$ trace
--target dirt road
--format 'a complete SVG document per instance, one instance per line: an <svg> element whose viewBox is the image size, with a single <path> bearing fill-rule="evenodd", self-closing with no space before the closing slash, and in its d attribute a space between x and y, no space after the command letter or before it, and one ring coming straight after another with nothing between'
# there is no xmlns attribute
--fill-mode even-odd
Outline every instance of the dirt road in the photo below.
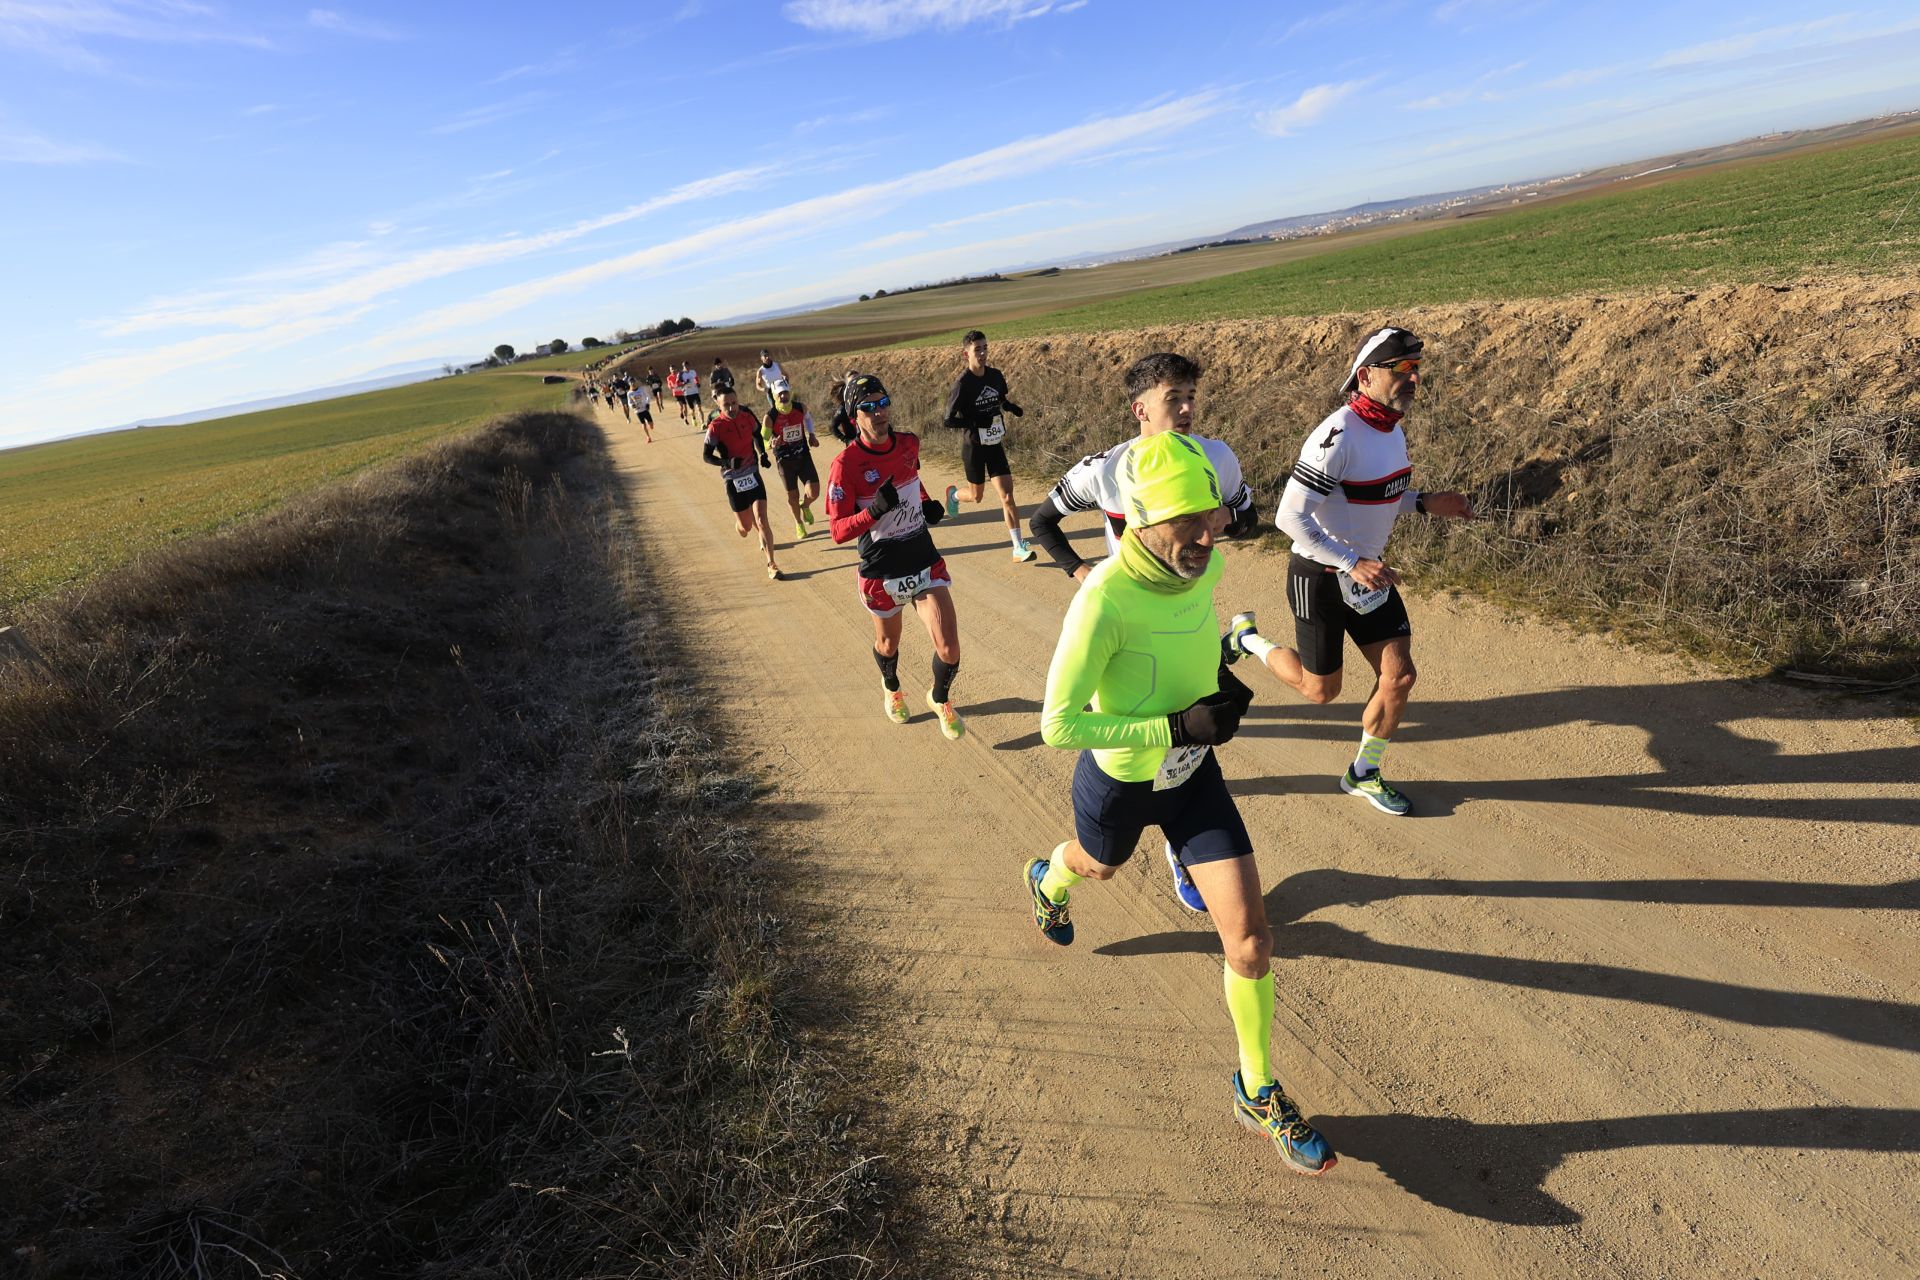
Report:
<svg viewBox="0 0 1920 1280"><path fill-rule="evenodd" d="M964 651L956 695L970 733L949 744L922 708L929 645L910 620L901 664L917 717L903 728L882 719L868 623L854 596L854 553L821 535L778 553L792 581L767 582L690 430L666 421L656 444L602 409L644 530L733 738L778 785L764 807L781 844L802 849L795 912L861 958L875 1052L909 1067L898 1107L924 1121L920 1176L963 1274L1066 1276L1896 1276L1920 1270L1920 738L1913 723L1875 705L1728 679L1464 603L1413 602L1420 684L1387 763L1417 814L1395 821L1338 792L1367 681L1329 707L1307 706L1257 669L1247 674L1260 699L1221 761L1255 838L1276 937L1275 1069L1342 1158L1325 1179L1296 1178L1228 1113L1234 1050L1214 933L1177 904L1151 839L1116 880L1075 893L1076 945L1054 949L1032 927L1019 868L1069 833L1072 755L1040 744L1036 712L1071 583L1049 567L1012 564L997 514L971 508L935 532L953 570ZM1232 549L1218 603L1284 623L1283 559Z"/></svg>

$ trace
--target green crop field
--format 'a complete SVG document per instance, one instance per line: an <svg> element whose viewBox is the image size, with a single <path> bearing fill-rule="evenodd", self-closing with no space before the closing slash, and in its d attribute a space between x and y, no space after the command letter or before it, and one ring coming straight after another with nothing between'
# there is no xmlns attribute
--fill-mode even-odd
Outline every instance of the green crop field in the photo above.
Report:
<svg viewBox="0 0 1920 1280"><path fill-rule="evenodd" d="M543 384L538 378L466 376L195 424L110 433L0 452L0 621L32 597L84 580L172 540L207 533L269 509L293 495L340 478L502 413L559 406L567 388Z"/></svg>
<svg viewBox="0 0 1920 1280"><path fill-rule="evenodd" d="M1426 230L1300 258L1295 261L996 323L995 336L1011 337L1263 316L1321 314L1472 300L1507 299L1707 284L1784 281L1816 274L1910 270L1920 263L1920 137L1907 137L1732 165L1650 186L1570 197L1535 206L1472 216ZM958 341L959 329L920 342Z"/></svg>

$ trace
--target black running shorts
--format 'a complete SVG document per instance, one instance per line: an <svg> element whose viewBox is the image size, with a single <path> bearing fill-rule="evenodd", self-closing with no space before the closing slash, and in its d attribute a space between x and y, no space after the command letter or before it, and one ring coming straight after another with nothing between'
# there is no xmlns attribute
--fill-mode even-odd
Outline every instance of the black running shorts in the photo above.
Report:
<svg viewBox="0 0 1920 1280"><path fill-rule="evenodd" d="M725 483L730 509L736 513L749 510L756 501L766 501L767 492L758 472L755 472L753 485L745 490L738 489L730 478Z"/></svg>
<svg viewBox="0 0 1920 1280"><path fill-rule="evenodd" d="M1076 839L1093 859L1109 867L1124 864L1132 855L1146 827L1158 826L1185 866L1249 855L1253 852L1250 836L1224 781L1215 753L1211 751L1185 782L1166 791L1153 791L1153 780L1121 782L1102 771L1091 751L1080 753L1071 785Z"/></svg>
<svg viewBox="0 0 1920 1280"><path fill-rule="evenodd" d="M962 458L964 475L969 485L981 485L990 477L1007 476L1011 473L1004 444L983 445L976 443L970 432L962 441Z"/></svg>
<svg viewBox="0 0 1920 1280"><path fill-rule="evenodd" d="M801 482L809 482L817 488L820 482L817 470L809 449L803 447L791 455L776 453L775 460L786 491L790 493L796 493Z"/></svg>
<svg viewBox="0 0 1920 1280"><path fill-rule="evenodd" d="M1291 556L1288 569L1288 598L1295 617L1297 650L1305 671L1322 677L1342 670L1344 659L1344 641L1349 636L1359 648L1411 634L1410 619L1396 586L1382 605L1367 614L1356 613L1341 597L1337 574L1327 567L1297 554Z"/></svg>

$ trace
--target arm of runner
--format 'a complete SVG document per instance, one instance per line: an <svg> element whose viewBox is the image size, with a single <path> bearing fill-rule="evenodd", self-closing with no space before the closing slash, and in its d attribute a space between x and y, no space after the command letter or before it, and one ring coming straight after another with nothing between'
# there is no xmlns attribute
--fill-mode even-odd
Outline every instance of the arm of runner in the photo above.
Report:
<svg viewBox="0 0 1920 1280"><path fill-rule="evenodd" d="M817 448L819 444L810 411L803 409L803 422L807 440L810 448Z"/></svg>
<svg viewBox="0 0 1920 1280"><path fill-rule="evenodd" d="M962 410L960 404L963 389L968 376L963 372L954 384L950 392L943 418L943 425L951 429L963 429L971 425L966 414Z"/></svg>
<svg viewBox="0 0 1920 1280"><path fill-rule="evenodd" d="M1229 539L1241 538L1258 531L1259 521L1251 489L1246 483L1236 455L1228 450L1223 458L1215 460L1210 453L1210 460L1216 461L1216 472L1225 498L1222 505L1228 510L1229 518L1223 536Z"/></svg>
<svg viewBox="0 0 1920 1280"><path fill-rule="evenodd" d="M725 469L728 464L727 456L723 447L715 437L711 429L705 433L702 449L702 460L710 464Z"/></svg>
<svg viewBox="0 0 1920 1280"><path fill-rule="evenodd" d="M1351 571L1360 558L1357 550L1332 535L1312 513L1326 495L1296 475L1287 480L1276 515L1276 523L1311 559Z"/></svg>
<svg viewBox="0 0 1920 1280"><path fill-rule="evenodd" d="M1140 718L1092 711L1086 709L1119 645L1120 620L1104 597L1083 589L1069 607L1049 670L1041 716L1042 741L1056 748L1172 747L1172 725L1165 713Z"/></svg>
<svg viewBox="0 0 1920 1280"><path fill-rule="evenodd" d="M857 500L844 488L842 458L836 457L829 469L826 507L833 541L838 544L854 540L870 530L878 518L868 511L858 509Z"/></svg>
<svg viewBox="0 0 1920 1280"><path fill-rule="evenodd" d="M1088 563L1074 551L1060 526L1063 513L1050 495L1040 503L1029 516L1028 523L1029 540L1045 549L1056 565L1071 577Z"/></svg>

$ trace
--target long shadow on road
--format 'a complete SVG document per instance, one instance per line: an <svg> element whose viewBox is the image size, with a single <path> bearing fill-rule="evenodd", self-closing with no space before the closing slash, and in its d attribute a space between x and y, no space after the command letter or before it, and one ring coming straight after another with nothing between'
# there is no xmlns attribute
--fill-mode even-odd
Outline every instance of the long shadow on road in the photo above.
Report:
<svg viewBox="0 0 1920 1280"><path fill-rule="evenodd" d="M1399 1114L1314 1118L1340 1153L1377 1165L1395 1184L1437 1207L1489 1221L1524 1226L1566 1225L1582 1221L1582 1215L1546 1190L1543 1183L1570 1154L1655 1146L1781 1148L1891 1152L1920 1152L1920 1111L1835 1106L1638 1116L1544 1123L1484 1124L1448 1117Z"/></svg>

